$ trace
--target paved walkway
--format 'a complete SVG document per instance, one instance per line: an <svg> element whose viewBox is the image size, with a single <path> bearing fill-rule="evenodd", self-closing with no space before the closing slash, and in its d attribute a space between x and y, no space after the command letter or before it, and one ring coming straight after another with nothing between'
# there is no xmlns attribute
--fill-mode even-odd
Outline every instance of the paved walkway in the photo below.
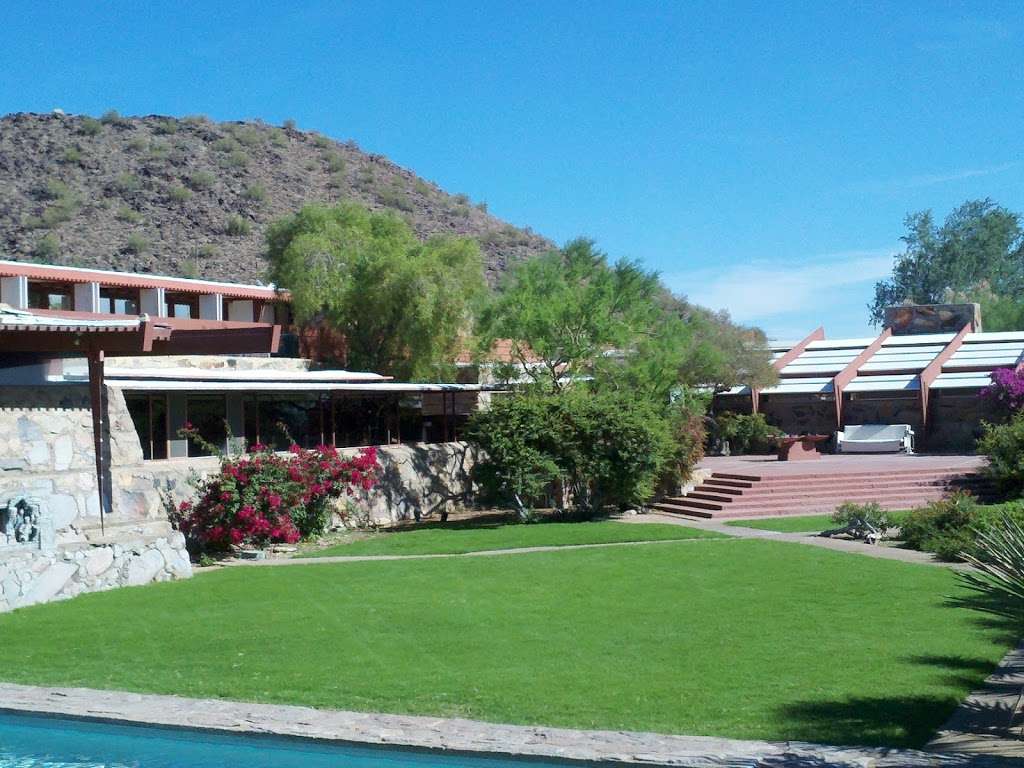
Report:
<svg viewBox="0 0 1024 768"><path fill-rule="evenodd" d="M72 688L40 687L0 683L0 710L37 713L226 732L268 734L370 745L397 745L442 751L564 760L703 768L926 768L1008 768L1021 762L985 756L942 754L925 751L833 746L798 742L753 741L621 731L592 731L497 724L461 719L364 713L298 707Z"/></svg>
<svg viewBox="0 0 1024 768"><path fill-rule="evenodd" d="M538 546L475 551L460 553L413 554L401 555L362 555L311 557L285 557L260 560L234 560L222 562L220 566L274 566L386 561L441 559L510 555L619 547L660 545L705 542L724 542L735 541L740 537L733 537L731 539L717 538L665 539L649 541L635 541L564 545L558 546Z"/></svg>
<svg viewBox="0 0 1024 768"><path fill-rule="evenodd" d="M672 524L718 532L738 538L772 540L806 545L878 558L962 570L969 567L960 563L948 563L935 558L932 554L881 544L873 545L858 541L838 538L831 538L805 533L787 533L730 525L722 521L684 519L674 515L651 513L622 518L622 522L641 524L649 523Z"/></svg>

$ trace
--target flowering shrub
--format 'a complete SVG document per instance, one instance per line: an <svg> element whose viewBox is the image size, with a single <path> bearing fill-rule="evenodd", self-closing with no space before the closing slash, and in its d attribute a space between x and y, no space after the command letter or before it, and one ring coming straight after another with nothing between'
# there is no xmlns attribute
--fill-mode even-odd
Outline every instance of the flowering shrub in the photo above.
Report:
<svg viewBox="0 0 1024 768"><path fill-rule="evenodd" d="M1024 371L1019 372L1014 368L998 368L991 375L992 383L981 391L981 396L998 415L1001 420L1007 420L1015 413L1024 409Z"/></svg>
<svg viewBox="0 0 1024 768"><path fill-rule="evenodd" d="M309 450L293 444L288 455L280 455L267 446L256 444L246 456L222 456L220 473L198 482L198 497L195 503L184 501L178 507L175 522L183 533L208 549L225 549L233 545L262 546L272 543L293 543L302 538L322 533L330 519L331 501L346 495L351 496L357 489L368 490L376 483L378 467L376 448L366 448L353 458L343 458L334 447L322 446Z"/></svg>

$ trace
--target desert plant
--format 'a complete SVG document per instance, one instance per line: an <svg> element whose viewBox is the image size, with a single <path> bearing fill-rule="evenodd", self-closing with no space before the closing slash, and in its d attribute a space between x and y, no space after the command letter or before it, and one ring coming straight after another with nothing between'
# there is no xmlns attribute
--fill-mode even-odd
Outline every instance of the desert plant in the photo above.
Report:
<svg viewBox="0 0 1024 768"><path fill-rule="evenodd" d="M286 119L282 122L282 129L289 131L295 131L297 128L296 120L290 118Z"/></svg>
<svg viewBox="0 0 1024 768"><path fill-rule="evenodd" d="M764 415L759 413L751 414L739 414L727 411L719 414L716 417L718 439L729 442L730 453L738 455L751 454L767 454L773 452L777 445L776 438L783 434L782 430L768 424Z"/></svg>
<svg viewBox="0 0 1024 768"><path fill-rule="evenodd" d="M975 498L967 492L955 491L947 497L922 507L911 510L901 522L901 537L908 546L919 551L933 552L942 559L952 561L960 559L961 553L972 548L975 536L972 527L979 522L979 509Z"/></svg>
<svg viewBox="0 0 1024 768"><path fill-rule="evenodd" d="M240 148L231 152L224 156L221 162L225 166L231 168L243 168L247 166L249 162L249 158L245 150Z"/></svg>
<svg viewBox="0 0 1024 768"><path fill-rule="evenodd" d="M243 193L244 197L249 200L260 202L265 200L267 196L266 189L262 184L256 182L247 186Z"/></svg>
<svg viewBox="0 0 1024 768"><path fill-rule="evenodd" d="M197 191L211 189L216 181L216 177L211 173L203 171L198 171L190 174L186 179L188 186Z"/></svg>
<svg viewBox="0 0 1024 768"><path fill-rule="evenodd" d="M79 125L79 131L82 135L91 136L98 135L103 129L103 124L98 120L89 116L84 116Z"/></svg>
<svg viewBox="0 0 1024 768"><path fill-rule="evenodd" d="M314 134L313 139L315 145L320 148L331 148L334 146L335 142L328 137L321 134Z"/></svg>
<svg viewBox="0 0 1024 768"><path fill-rule="evenodd" d="M121 128L130 126L131 122L129 119L122 117L118 111L114 109L109 109L100 117L100 122L105 125L110 125Z"/></svg>
<svg viewBox="0 0 1024 768"><path fill-rule="evenodd" d="M161 135L171 135L177 133L179 127L177 122L172 118L159 119L154 126L154 133Z"/></svg>
<svg viewBox="0 0 1024 768"><path fill-rule="evenodd" d="M191 279L197 279L200 275L199 265L196 259L186 259L180 262L179 262L177 271L180 277Z"/></svg>
<svg viewBox="0 0 1024 768"><path fill-rule="evenodd" d="M167 194L169 200L180 203L188 201L192 196L192 191L186 187L181 185L176 185L169 188Z"/></svg>
<svg viewBox="0 0 1024 768"><path fill-rule="evenodd" d="M237 215L233 215L228 218L225 227L225 234L232 236L245 236L251 233L251 225L247 220Z"/></svg>
<svg viewBox="0 0 1024 768"><path fill-rule="evenodd" d="M232 136L228 136L216 140L211 146L215 151L227 154L233 151L241 149L241 145Z"/></svg>
<svg viewBox="0 0 1024 768"><path fill-rule="evenodd" d="M47 263L55 261L60 256L60 244L56 235L52 233L48 233L37 241L31 252L32 258L38 261Z"/></svg>
<svg viewBox="0 0 1024 768"><path fill-rule="evenodd" d="M61 162L70 165L77 165L81 164L82 157L80 149L75 146L68 146L64 151L62 155Z"/></svg>
<svg viewBox="0 0 1024 768"><path fill-rule="evenodd" d="M330 175L327 183L329 188L334 189L341 189L345 187L346 183L344 172L338 172Z"/></svg>
<svg viewBox="0 0 1024 768"><path fill-rule="evenodd" d="M342 172L346 166L344 158L339 154L335 152L331 152L326 154L324 158L328 171L335 173Z"/></svg>
<svg viewBox="0 0 1024 768"><path fill-rule="evenodd" d="M42 199L54 201L37 216L28 216L23 223L29 229L54 228L74 217L81 205L81 201L77 194L62 181L58 179L49 179L38 193Z"/></svg>
<svg viewBox="0 0 1024 768"><path fill-rule="evenodd" d="M974 567L974 571L959 572L958 577L967 588L984 597L989 605L999 606L1002 611L1018 619L1024 618L1024 527L1020 519L1004 513L982 529L977 530L973 551L966 551L961 554L963 560Z"/></svg>
<svg viewBox="0 0 1024 768"><path fill-rule="evenodd" d="M209 125L211 122L207 116L202 114L195 114L191 115L187 115L182 118L182 122L194 127L200 127Z"/></svg>
<svg viewBox="0 0 1024 768"><path fill-rule="evenodd" d="M832 517L837 526L844 527L864 523L877 530L882 534L893 526L893 520L889 513L876 503L872 502L865 504L856 504L852 502L845 502L837 507Z"/></svg>
<svg viewBox="0 0 1024 768"><path fill-rule="evenodd" d="M235 140L242 145L249 147L253 147L263 143L264 138L263 134L258 128L248 125L234 126L229 130Z"/></svg>
<svg viewBox="0 0 1024 768"><path fill-rule="evenodd" d="M125 172L118 175L114 180L112 184L113 188L118 192L122 194L131 194L138 191L141 187L141 180L133 174Z"/></svg>
<svg viewBox="0 0 1024 768"><path fill-rule="evenodd" d="M142 220L142 214L127 206L123 206L116 212L115 217L117 220L129 223L137 223Z"/></svg>
<svg viewBox="0 0 1024 768"><path fill-rule="evenodd" d="M217 248L213 245L208 243L196 248L195 253L197 258L211 258L217 254Z"/></svg>
<svg viewBox="0 0 1024 768"><path fill-rule="evenodd" d="M132 151L139 152L147 147L147 143L145 139L141 137L134 137L127 142L126 147Z"/></svg>
<svg viewBox="0 0 1024 768"><path fill-rule="evenodd" d="M147 250L149 246L147 239L142 235L138 233L131 233L127 239L124 248L125 252L135 254L141 254Z"/></svg>

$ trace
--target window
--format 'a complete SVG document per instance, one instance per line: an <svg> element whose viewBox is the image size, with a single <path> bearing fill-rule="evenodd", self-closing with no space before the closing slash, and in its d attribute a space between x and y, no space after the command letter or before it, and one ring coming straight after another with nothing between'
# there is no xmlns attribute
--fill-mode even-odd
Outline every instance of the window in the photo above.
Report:
<svg viewBox="0 0 1024 768"><path fill-rule="evenodd" d="M108 314L139 315L139 291L135 289L129 289L113 287L100 287L100 293L99 312Z"/></svg>
<svg viewBox="0 0 1024 768"><path fill-rule="evenodd" d="M168 458L167 412L166 395L125 394L126 403L140 441L144 460Z"/></svg>
<svg viewBox="0 0 1024 768"><path fill-rule="evenodd" d="M220 450L225 450L227 441L226 408L226 398L222 395L192 396L187 399L187 419L192 425L201 440L188 439L188 456L205 456L214 454L210 445Z"/></svg>
<svg viewBox="0 0 1024 768"><path fill-rule="evenodd" d="M324 442L330 442L329 408L325 406L318 395L295 396L263 395L247 397L243 402L246 445L251 445L258 442L271 446L277 450L286 450L293 441L304 448L312 448Z"/></svg>
<svg viewBox="0 0 1024 768"><path fill-rule="evenodd" d="M33 309L70 311L74 309L73 288L70 284L29 281L28 286L28 307Z"/></svg>
<svg viewBox="0 0 1024 768"><path fill-rule="evenodd" d="M199 318L199 298L197 294L188 293L173 291L166 291L165 296L167 317L194 319Z"/></svg>

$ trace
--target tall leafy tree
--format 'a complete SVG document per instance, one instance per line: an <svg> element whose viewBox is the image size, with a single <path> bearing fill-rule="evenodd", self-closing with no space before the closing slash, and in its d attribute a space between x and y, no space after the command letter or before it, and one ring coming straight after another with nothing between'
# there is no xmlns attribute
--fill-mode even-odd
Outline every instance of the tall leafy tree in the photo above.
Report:
<svg viewBox="0 0 1024 768"><path fill-rule="evenodd" d="M905 251L897 256L892 276L876 284L875 297L869 308L874 322L881 322L886 306L910 302L921 304L940 303L956 296L968 297L983 286L997 297L1018 297L1024 289L1024 237L1019 216L988 199L967 202L949 214L941 226L937 225L930 210L909 215L906 220Z"/></svg>
<svg viewBox="0 0 1024 768"><path fill-rule="evenodd" d="M420 242L406 223L395 214L372 212L352 202L335 206L307 205L295 214L273 224L266 235L271 279L291 290L293 310L299 323L321 318L344 335L348 350L347 366L388 374L406 380L425 380L445 376L459 351L465 331L471 327L474 306L485 289L482 261L477 243L468 238L436 237Z"/></svg>
<svg viewBox="0 0 1024 768"><path fill-rule="evenodd" d="M558 391L575 379L592 378L598 386L628 390L665 402L679 386L729 386L736 383L770 384L774 376L763 333L733 325L726 315L712 313L671 295L654 274L629 261L610 262L591 240L578 239L557 250L516 265L482 313L479 328L481 348L485 354L499 338L508 340L512 357L532 380Z"/></svg>

